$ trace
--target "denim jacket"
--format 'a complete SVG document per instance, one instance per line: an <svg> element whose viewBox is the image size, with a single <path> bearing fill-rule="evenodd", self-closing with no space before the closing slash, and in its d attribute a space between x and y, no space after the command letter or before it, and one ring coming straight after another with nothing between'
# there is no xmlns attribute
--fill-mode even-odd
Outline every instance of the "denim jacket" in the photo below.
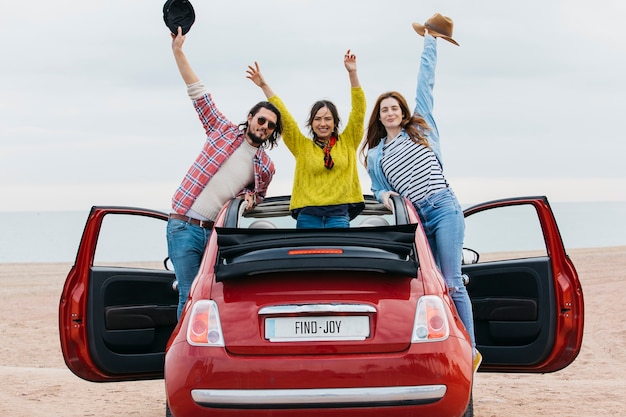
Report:
<svg viewBox="0 0 626 417"><path fill-rule="evenodd" d="M424 40L424 48L421 57L421 63L417 79L416 102L414 113L424 118L428 124L431 130L427 132L427 137L430 147L441 163L440 142L438 130L433 115L433 105L434 107L433 94L436 62L437 58L437 48L436 39L427 33ZM371 190L378 201L382 201L382 193L389 191L394 191L385 176L382 169L381 162L385 140L383 139L376 147L369 150L367 156L367 170L371 180ZM407 136L406 132L403 129L400 135Z"/></svg>

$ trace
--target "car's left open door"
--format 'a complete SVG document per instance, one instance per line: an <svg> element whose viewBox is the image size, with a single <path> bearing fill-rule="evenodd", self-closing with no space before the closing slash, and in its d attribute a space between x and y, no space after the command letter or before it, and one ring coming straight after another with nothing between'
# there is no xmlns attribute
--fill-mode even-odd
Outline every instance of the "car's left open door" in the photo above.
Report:
<svg viewBox="0 0 626 417"><path fill-rule="evenodd" d="M165 266L167 255L166 231L167 214L152 210L127 207L93 207L89 214L74 264L66 278L59 305L59 328L62 351L66 365L75 374L84 379L96 382L162 378L165 348L171 334L177 323L176 314L178 295L172 284L175 280L174 273Z"/></svg>

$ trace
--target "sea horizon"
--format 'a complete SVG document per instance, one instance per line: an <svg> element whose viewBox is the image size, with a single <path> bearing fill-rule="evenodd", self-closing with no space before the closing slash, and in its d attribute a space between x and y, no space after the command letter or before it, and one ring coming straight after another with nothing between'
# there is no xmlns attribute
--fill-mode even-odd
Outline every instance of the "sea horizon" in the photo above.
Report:
<svg viewBox="0 0 626 417"><path fill-rule="evenodd" d="M0 212L0 263L41 263L74 262L87 217L91 208L85 210L55 211ZM610 202L550 202L551 206L556 218L566 250L573 249L626 246L626 202ZM468 203L464 208L472 205Z"/></svg>

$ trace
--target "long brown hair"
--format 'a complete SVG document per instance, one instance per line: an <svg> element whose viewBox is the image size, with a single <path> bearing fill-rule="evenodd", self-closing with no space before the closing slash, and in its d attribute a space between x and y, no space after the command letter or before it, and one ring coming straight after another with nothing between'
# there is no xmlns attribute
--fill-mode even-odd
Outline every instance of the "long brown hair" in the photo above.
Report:
<svg viewBox="0 0 626 417"><path fill-rule="evenodd" d="M393 91L381 94L377 99L369 119L365 141L361 147L360 152L361 159L364 165L367 166L367 151L376 147L387 134L386 129L380 120L380 110L381 102L388 98L392 98L397 101L402 111L402 120L400 125L414 142L425 146L430 147L426 136L427 132L431 129L424 118L417 114L413 114L404 97L399 92Z"/></svg>

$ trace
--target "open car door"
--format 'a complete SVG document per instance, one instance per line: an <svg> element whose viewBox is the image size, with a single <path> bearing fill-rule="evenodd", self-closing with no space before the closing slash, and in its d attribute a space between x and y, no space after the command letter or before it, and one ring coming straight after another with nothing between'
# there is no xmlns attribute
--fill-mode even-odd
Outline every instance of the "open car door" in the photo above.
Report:
<svg viewBox="0 0 626 417"><path fill-rule="evenodd" d="M93 207L89 214L75 261L66 279L59 305L59 327L62 351L66 365L77 376L90 381L113 381L162 378L166 344L177 322L178 293L173 287L174 273L164 267L167 256L166 229L168 216L164 213L146 209L122 207Z"/></svg>
<svg viewBox="0 0 626 417"><path fill-rule="evenodd" d="M564 368L576 358L582 343L584 315L583 293L574 265L567 255L552 211L546 196L498 200L474 206L465 210L466 233L464 246L472 251L474 258L464 262L463 271L469 278L468 289L473 307L477 348L483 355L482 371L511 372L552 372Z"/></svg>

